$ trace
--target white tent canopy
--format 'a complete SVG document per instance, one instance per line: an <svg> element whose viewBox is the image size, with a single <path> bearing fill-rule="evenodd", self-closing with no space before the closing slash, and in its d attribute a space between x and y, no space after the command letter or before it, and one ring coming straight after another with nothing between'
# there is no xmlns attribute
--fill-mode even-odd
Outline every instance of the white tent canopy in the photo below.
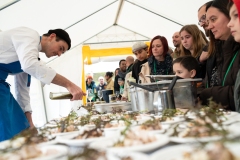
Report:
<svg viewBox="0 0 240 160"><path fill-rule="evenodd" d="M169 42L169 46L173 47L171 38L173 33L180 30L183 25L190 24L197 24L197 11L200 6L209 0L149 0L145 1L141 0L104 0L100 1L92 0L17 0L15 4L9 5L15 0L1 0L0 7L0 30L4 31L15 27L24 26L35 29L41 35L45 33L50 29L60 28L64 29L69 33L72 40L72 49L65 54L58 58L53 57L48 59L41 53L41 59L54 69L59 73L67 77L81 87L82 73L81 75L83 61L82 56L82 45L89 45L91 49L112 48L131 47L134 42L139 41L150 41L154 36L159 35L165 36ZM75 107L81 104L81 102L57 101L53 101L49 100L48 95L50 91L67 91L63 88L55 85L50 85L43 87L37 82L33 81L31 87L31 92L33 112L34 123L40 125L53 118L66 115L72 107ZM111 66L112 72L117 66ZM107 61L105 59L101 61ZM47 119L43 118L47 116Z"/></svg>

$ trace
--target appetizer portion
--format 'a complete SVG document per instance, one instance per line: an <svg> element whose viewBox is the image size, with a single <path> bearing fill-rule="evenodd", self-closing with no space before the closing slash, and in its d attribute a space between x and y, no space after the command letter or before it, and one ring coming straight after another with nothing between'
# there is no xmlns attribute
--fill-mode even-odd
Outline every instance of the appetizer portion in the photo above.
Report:
<svg viewBox="0 0 240 160"><path fill-rule="evenodd" d="M194 150L191 152L185 152L183 155L183 160L239 160L240 158L235 157L232 152L221 143L216 143L213 148L212 146L211 149L198 149Z"/></svg>

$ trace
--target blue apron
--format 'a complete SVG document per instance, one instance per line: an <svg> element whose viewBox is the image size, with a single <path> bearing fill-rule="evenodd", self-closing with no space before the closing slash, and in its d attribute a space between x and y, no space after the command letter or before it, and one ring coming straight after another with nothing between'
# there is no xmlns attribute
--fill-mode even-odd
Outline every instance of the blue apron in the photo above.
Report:
<svg viewBox="0 0 240 160"><path fill-rule="evenodd" d="M21 66L18 60L9 64L1 64L0 62L0 141L6 140L11 138L22 131L30 127L29 123L22 109L13 96L10 91L10 85L5 81L9 73L13 74L23 72L21 69ZM27 81L26 84L27 86Z"/></svg>

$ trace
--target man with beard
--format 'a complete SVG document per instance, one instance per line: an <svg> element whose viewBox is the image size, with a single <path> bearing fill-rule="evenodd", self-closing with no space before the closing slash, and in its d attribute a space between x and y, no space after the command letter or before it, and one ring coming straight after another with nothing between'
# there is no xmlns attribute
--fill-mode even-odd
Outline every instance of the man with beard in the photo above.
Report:
<svg viewBox="0 0 240 160"><path fill-rule="evenodd" d="M198 21L199 19L198 25L202 27L204 29L205 33L206 36L209 37L209 30L207 29L208 25L206 21L206 6L211 4L213 2L211 1L210 1L206 3L199 8L198 13Z"/></svg>
<svg viewBox="0 0 240 160"><path fill-rule="evenodd" d="M208 25L206 21L206 7L212 3L212 1L210 1L206 3L199 8L198 13L198 21L199 19L198 25L202 27L204 29L205 33L206 36L209 37L209 32L211 31L207 29ZM206 45L203 49L203 51L199 59L199 60L201 63L205 61L208 57L208 45Z"/></svg>
<svg viewBox="0 0 240 160"><path fill-rule="evenodd" d="M181 38L179 32L175 32L172 37L174 46L176 47L174 51L171 55L173 59L175 59L179 57L180 56L180 52Z"/></svg>

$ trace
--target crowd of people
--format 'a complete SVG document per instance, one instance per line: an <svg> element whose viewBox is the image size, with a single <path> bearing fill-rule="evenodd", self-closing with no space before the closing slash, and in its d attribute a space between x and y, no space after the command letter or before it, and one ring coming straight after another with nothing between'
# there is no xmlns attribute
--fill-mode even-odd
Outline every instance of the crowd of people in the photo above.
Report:
<svg viewBox="0 0 240 160"><path fill-rule="evenodd" d="M198 96L198 100L204 105L208 104L210 98L217 103L218 103L232 111L240 111L239 101L240 85L236 78L240 79L240 72L238 75L240 58L239 52L240 48L239 39L239 27L238 8L237 10L239 1L235 0L231 1L227 0L214 0L206 3L199 7L198 14L199 26L203 28L204 32L199 29L197 25L193 24L185 25L173 34L173 45L176 47L172 53L169 52L169 48L167 40L163 35L158 35L152 38L149 46L142 42L135 43L132 47L132 51L136 58L135 62L130 56L119 62L119 68L118 72L115 76L114 83L114 91L119 91L123 88L122 100L128 100L128 85L127 80L132 77L136 83L151 83L151 79L144 75L169 75L174 74L183 78L202 78L202 89Z"/></svg>
<svg viewBox="0 0 240 160"><path fill-rule="evenodd" d="M204 29L205 33L200 30L197 25L191 24L185 25L173 34L173 44L176 48L172 51L163 33L152 38L149 46L142 42L135 43L132 47L132 52L136 56L136 60L131 56L119 61L119 67L114 72L106 72L105 77L99 77L99 85L94 84L92 76L88 76L86 82L87 89L93 89L100 90L104 89L122 92L121 100L128 100L128 85L127 81L131 79L137 83L151 83L151 79L144 75L176 75L183 78L203 78L202 90L198 98L202 104L207 104L210 97L214 101L223 105L229 110L240 112L240 75L239 71L240 61L240 29L239 20L240 0L213 0L199 6L198 15L198 25ZM9 139L23 130L30 127L34 129L34 124L32 123L29 90L30 80L32 76L46 84L52 83L66 88L73 96L72 100L81 100L85 93L79 87L44 64L39 58L39 52L45 53L46 57L59 56L71 48L71 39L66 31L59 29L51 30L41 36L34 30L24 27L19 27L14 29L6 31L0 33L0 65L0 98L1 102L0 109L0 141ZM10 92L10 86L6 81L8 74L16 74L16 100Z"/></svg>

